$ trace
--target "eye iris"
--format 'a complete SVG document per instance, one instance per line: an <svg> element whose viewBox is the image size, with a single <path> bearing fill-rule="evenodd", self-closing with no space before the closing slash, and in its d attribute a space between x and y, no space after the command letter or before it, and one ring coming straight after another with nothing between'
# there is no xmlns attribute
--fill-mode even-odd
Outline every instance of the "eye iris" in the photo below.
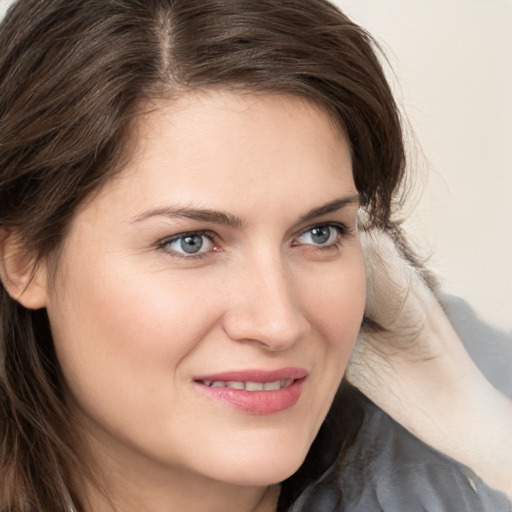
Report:
<svg viewBox="0 0 512 512"><path fill-rule="evenodd" d="M313 242L318 244L322 244L326 243L329 239L331 234L329 226L318 226L320 227L316 227L311 230L311 238Z"/></svg>
<svg viewBox="0 0 512 512"><path fill-rule="evenodd" d="M188 235L190 236L185 236L181 238L180 242L180 246L183 251L187 253L196 253L200 251L203 245L203 240L202 236L198 235Z"/></svg>

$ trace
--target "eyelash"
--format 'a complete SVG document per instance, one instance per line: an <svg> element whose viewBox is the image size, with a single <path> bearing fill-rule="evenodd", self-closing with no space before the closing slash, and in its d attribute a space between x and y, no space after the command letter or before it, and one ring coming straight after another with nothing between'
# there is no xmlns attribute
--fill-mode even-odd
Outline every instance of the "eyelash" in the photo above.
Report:
<svg viewBox="0 0 512 512"><path fill-rule="evenodd" d="M178 234L163 240L158 243L158 248L174 258L181 259L191 260L204 258L210 251L197 253L190 253L187 255L184 253L180 253L169 248L172 243L182 240L188 237L206 237L215 247L215 234L209 231L203 231L192 231Z"/></svg>
<svg viewBox="0 0 512 512"><path fill-rule="evenodd" d="M175 258L189 260L202 259L211 252L220 252L215 247L215 240L216 236L214 232L200 230L182 233L173 236L162 240L156 245L158 249ZM301 232L292 243L292 247L296 247L302 245L310 246L317 250L327 250L338 249L342 246L343 239L350 235L353 230L341 223L327 223L329 222L314 225ZM175 251L169 248L171 244L188 237L205 237L214 247L213 249L205 252L191 253L186 254ZM298 240L305 235L313 230L327 227L333 229L337 232L336 240L328 245L316 244L301 244Z"/></svg>
<svg viewBox="0 0 512 512"><path fill-rule="evenodd" d="M344 224L338 223L323 223L312 226L308 228L299 235L296 239L299 240L307 234L312 232L316 229L328 228L336 230L336 236L335 240L327 245L319 244L303 244L305 245L313 247L317 250L327 250L335 248L337 249L341 247L344 238L347 237L350 231ZM298 246L302 244L296 243L292 242L292 246Z"/></svg>

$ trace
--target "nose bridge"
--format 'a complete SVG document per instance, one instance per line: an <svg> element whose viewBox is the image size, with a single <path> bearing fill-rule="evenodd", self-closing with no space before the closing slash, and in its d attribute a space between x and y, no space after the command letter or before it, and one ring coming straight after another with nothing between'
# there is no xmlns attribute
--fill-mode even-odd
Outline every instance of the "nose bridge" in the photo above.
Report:
<svg viewBox="0 0 512 512"><path fill-rule="evenodd" d="M282 255L277 251L263 250L256 251L240 265L233 280L232 299L226 319L226 330L231 338L237 340L250 340L259 342L271 350L283 350L290 346L303 337L309 328L309 324L301 309L297 287L290 269L283 260Z"/></svg>

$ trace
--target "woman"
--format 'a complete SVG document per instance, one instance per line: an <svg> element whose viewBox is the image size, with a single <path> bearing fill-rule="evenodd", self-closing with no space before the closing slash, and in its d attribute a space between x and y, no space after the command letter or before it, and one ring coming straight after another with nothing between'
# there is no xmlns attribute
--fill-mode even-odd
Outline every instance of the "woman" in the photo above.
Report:
<svg viewBox="0 0 512 512"><path fill-rule="evenodd" d="M3 363L1 393L2 454L0 499L4 511L208 510L327 510L324 500L337 507L334 469L356 437L363 418L349 388L338 389L360 326L377 328L376 320L365 316L365 272L357 228L358 211L363 204L371 227L388 227L404 174L404 155L399 116L368 35L327 2L116 0L25 0L14 5L2 25L0 68L0 194Z"/></svg>

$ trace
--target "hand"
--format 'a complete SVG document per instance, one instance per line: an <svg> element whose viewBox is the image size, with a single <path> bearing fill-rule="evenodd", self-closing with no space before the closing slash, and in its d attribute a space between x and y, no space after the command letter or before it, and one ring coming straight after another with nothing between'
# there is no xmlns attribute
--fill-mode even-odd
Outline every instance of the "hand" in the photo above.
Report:
<svg viewBox="0 0 512 512"><path fill-rule="evenodd" d="M347 373L349 380L398 422L422 440L470 467L490 485L509 493L512 491L512 480L509 469L512 465L512 404L487 381L470 358L435 295L436 286L428 272L418 264L399 230L382 231L376 228L360 232L367 270L367 316L384 329L363 328Z"/></svg>
<svg viewBox="0 0 512 512"><path fill-rule="evenodd" d="M388 365L407 360L414 361L430 359L441 355L449 342L444 336L430 337L425 334L432 329L449 331L451 326L435 295L435 290L438 286L437 280L419 261L407 244L401 231L397 227L386 231L375 229L362 229L360 237L366 264L367 280L367 294L366 315L383 329L363 328L360 345L384 356L394 356L386 360ZM452 338L451 342L461 344L460 340Z"/></svg>

